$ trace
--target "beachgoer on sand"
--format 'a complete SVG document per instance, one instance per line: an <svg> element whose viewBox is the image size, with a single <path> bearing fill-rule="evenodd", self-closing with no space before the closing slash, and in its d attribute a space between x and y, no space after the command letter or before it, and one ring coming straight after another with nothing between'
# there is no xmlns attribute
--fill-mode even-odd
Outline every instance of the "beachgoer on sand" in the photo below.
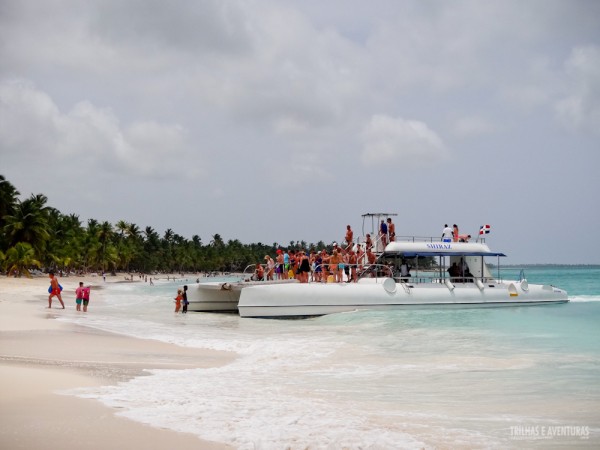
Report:
<svg viewBox="0 0 600 450"><path fill-rule="evenodd" d="M50 284L48 302L49 305L48 308L51 308L52 301L52 297L56 296L62 305L62 309L66 309L64 303L62 299L61 292L62 289L59 283L57 278L55 276L54 272L49 272Z"/></svg>
<svg viewBox="0 0 600 450"><path fill-rule="evenodd" d="M87 312L88 305L90 300L90 290L91 290L90 286L88 286L83 288L83 312Z"/></svg>
<svg viewBox="0 0 600 450"><path fill-rule="evenodd" d="M77 311L81 311L81 307L83 300L83 282L79 282L79 286L76 290L75 292L76 296L76 309Z"/></svg>

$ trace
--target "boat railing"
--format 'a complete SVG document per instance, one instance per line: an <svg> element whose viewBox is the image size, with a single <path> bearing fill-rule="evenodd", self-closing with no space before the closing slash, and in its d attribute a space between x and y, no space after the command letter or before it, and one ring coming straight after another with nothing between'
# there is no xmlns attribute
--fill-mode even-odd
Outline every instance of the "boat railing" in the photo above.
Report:
<svg viewBox="0 0 600 450"><path fill-rule="evenodd" d="M403 236L395 235L395 242L415 242L428 243L441 242L442 238L438 236L437 237L427 236L411 236L407 235ZM481 243L485 243L485 238L480 238L473 239L473 240Z"/></svg>
<svg viewBox="0 0 600 450"><path fill-rule="evenodd" d="M267 281L271 280L275 278L275 273L271 274L272 278L269 279L268 276L269 269L263 266L264 272L263 278L259 279L256 273L257 264L251 264L246 267L242 273L242 280L249 281Z"/></svg>
<svg viewBox="0 0 600 450"><path fill-rule="evenodd" d="M356 279L365 278L386 278L395 276L393 270L390 266L382 264L365 264L359 263L355 264L343 263L334 263L336 264L323 263L315 266L311 271L312 276L310 282L325 282L330 281L326 278L331 275L335 275L335 272L342 271L346 276L349 281L355 278L354 274L356 274ZM338 265L335 271L330 270L330 265ZM342 264L343 268L338 267Z"/></svg>

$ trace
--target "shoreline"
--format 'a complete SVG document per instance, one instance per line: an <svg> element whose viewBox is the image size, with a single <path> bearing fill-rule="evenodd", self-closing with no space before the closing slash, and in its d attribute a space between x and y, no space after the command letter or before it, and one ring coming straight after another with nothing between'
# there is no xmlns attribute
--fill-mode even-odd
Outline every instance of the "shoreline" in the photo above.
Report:
<svg viewBox="0 0 600 450"><path fill-rule="evenodd" d="M93 449L120 448L125 444L133 448L159 449L176 447L184 450L201 448L214 449L231 449L227 444L202 440L196 435L148 426L117 415L119 409L107 407L95 400L82 398L63 392L78 388L116 384L145 374L148 369L183 369L217 367L235 360L235 354L214 350L182 347L172 344L127 336L54 320L61 315L75 313L74 291L79 281L99 287L94 294L96 300L106 293L102 285L120 282L122 277L109 277L105 283L101 278L80 276L60 277L66 309L62 309L57 299L53 299L53 308L48 310L46 290L49 283L48 277L22 278L10 278L0 276L0 431L0 447L18 449L56 448L67 449ZM90 306L90 312L80 314L94 314Z"/></svg>

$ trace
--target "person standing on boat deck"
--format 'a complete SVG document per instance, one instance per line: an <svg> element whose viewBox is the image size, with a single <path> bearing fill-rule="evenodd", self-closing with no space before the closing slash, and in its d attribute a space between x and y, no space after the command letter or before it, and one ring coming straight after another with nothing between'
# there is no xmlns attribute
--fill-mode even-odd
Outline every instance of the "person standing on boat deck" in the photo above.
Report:
<svg viewBox="0 0 600 450"><path fill-rule="evenodd" d="M445 242L451 242L452 240L453 234L453 230L447 225L449 224L445 224L445 228L443 230L442 237L442 241Z"/></svg>
<svg viewBox="0 0 600 450"><path fill-rule="evenodd" d="M380 225L380 240L382 244L382 247L384 250L387 244L388 230L388 229L387 225L383 219L382 218Z"/></svg>
<svg viewBox="0 0 600 450"><path fill-rule="evenodd" d="M387 218L387 225L389 236L389 242L394 242L396 233L395 232L395 225L392 221L391 218Z"/></svg>
<svg viewBox="0 0 600 450"><path fill-rule="evenodd" d="M321 252L316 251L313 256L312 254L313 279L314 282L319 282L321 281L322 269L322 261Z"/></svg>
<svg viewBox="0 0 600 450"><path fill-rule="evenodd" d="M358 266L357 268L359 273L363 271L363 267L364 261L365 252L362 246L359 243L357 250L357 255L356 257Z"/></svg>
<svg viewBox="0 0 600 450"><path fill-rule="evenodd" d="M366 234L365 242L366 250L367 252L372 249L373 244L372 241L370 234Z"/></svg>
<svg viewBox="0 0 600 450"><path fill-rule="evenodd" d="M367 259L369 266L371 266L375 264L376 260L377 259L375 254L369 249L366 253ZM370 272L372 277L373 277L376 272L375 268L373 267L368 267L368 271Z"/></svg>
<svg viewBox="0 0 600 450"><path fill-rule="evenodd" d="M300 255L299 274L299 281L302 283L308 283L308 279L310 271L310 265L309 258L305 251L301 251Z"/></svg>
<svg viewBox="0 0 600 450"><path fill-rule="evenodd" d="M265 255L265 257L267 268L267 280L273 280L274 276L275 267L275 263L273 259L268 255Z"/></svg>
<svg viewBox="0 0 600 450"><path fill-rule="evenodd" d="M284 260L283 253L281 249L278 249L277 252L276 263L277 261L277 266L276 270L278 279L284 279L283 275L284 273Z"/></svg>
<svg viewBox="0 0 600 450"><path fill-rule="evenodd" d="M321 252L321 274L320 276L321 282L326 282L329 274L328 271L328 265L329 257L325 248Z"/></svg>
<svg viewBox="0 0 600 450"><path fill-rule="evenodd" d="M183 304L182 313L187 313L188 305L189 303L187 297L187 292L188 286L186 285L183 286L182 300Z"/></svg>
<svg viewBox="0 0 600 450"><path fill-rule="evenodd" d="M406 260L403 259L401 264L400 267L400 272L401 280L404 282L408 281L408 279L411 275L410 272L411 268L412 267L407 264Z"/></svg>
<svg viewBox="0 0 600 450"><path fill-rule="evenodd" d="M353 244L353 232L350 225L347 225L346 233L345 235L345 239L347 244L347 248L350 248Z"/></svg>
<svg viewBox="0 0 600 450"><path fill-rule="evenodd" d="M351 274L349 278L348 277L348 282L352 281L355 282L357 281L357 257L352 247L348 250L348 264L350 267Z"/></svg>
<svg viewBox="0 0 600 450"><path fill-rule="evenodd" d="M290 268L290 256L287 250L284 250L284 256L283 254L284 264L284 277L282 278L287 279L288 277L288 272Z"/></svg>
<svg viewBox="0 0 600 450"><path fill-rule="evenodd" d="M453 240L454 242L458 242L459 230L458 226L455 223L453 226Z"/></svg>

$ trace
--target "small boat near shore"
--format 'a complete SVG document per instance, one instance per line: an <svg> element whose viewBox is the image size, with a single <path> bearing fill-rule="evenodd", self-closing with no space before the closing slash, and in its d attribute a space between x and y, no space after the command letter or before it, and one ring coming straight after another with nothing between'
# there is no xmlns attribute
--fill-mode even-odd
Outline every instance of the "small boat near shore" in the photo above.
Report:
<svg viewBox="0 0 600 450"><path fill-rule="evenodd" d="M263 281L255 280L244 274L239 277L232 278L228 281L216 281L204 282L188 285L187 295L189 304L188 311L197 312L226 312L237 313L240 296L243 289L253 286L275 284L296 284L299 282L294 279L278 280L267 280Z"/></svg>

